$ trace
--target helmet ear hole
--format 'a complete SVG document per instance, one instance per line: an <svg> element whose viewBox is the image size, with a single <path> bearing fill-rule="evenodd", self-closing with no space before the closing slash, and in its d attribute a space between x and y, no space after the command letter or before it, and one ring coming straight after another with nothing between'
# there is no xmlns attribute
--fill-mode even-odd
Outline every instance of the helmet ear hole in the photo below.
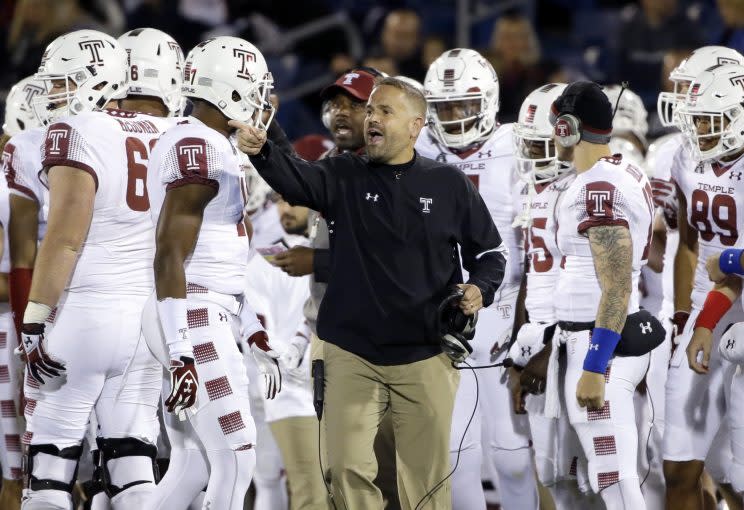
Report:
<svg viewBox="0 0 744 510"><path fill-rule="evenodd" d="M231 98L234 102L239 102L241 99L241 95L235 90L233 90Z"/></svg>

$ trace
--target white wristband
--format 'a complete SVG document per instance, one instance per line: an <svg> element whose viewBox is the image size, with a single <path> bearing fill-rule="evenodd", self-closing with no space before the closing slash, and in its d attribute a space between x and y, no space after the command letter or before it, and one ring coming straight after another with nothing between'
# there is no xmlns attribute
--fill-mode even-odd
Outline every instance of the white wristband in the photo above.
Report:
<svg viewBox="0 0 744 510"><path fill-rule="evenodd" d="M241 335L243 339L247 339L255 333L259 331L265 331L264 328L255 312L248 302L247 298L244 296L242 301L242 305L239 317L241 321Z"/></svg>
<svg viewBox="0 0 744 510"><path fill-rule="evenodd" d="M23 323L26 324L43 324L52 313L53 309L50 306L40 303L29 301L24 312Z"/></svg>
<svg viewBox="0 0 744 510"><path fill-rule="evenodd" d="M187 300L184 298L167 298L157 301L157 308L160 321L169 353L171 359L178 359L182 356L193 358L193 350L190 339L188 330L187 311Z"/></svg>

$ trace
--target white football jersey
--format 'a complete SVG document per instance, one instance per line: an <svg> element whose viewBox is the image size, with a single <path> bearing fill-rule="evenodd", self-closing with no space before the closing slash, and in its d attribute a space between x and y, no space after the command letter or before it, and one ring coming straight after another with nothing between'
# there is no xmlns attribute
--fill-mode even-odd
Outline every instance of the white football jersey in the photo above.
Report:
<svg viewBox="0 0 744 510"><path fill-rule="evenodd" d="M684 135L680 133L673 133L657 139L649 148L646 160L646 168L651 178L652 186L668 186L671 194L665 201L665 205L661 207L657 204L657 214L663 214L667 228L666 244L663 260L664 266L661 277L662 287L662 298L661 313L668 318L674 314L674 260L679 241L679 236L676 213L678 206L674 184L672 180L672 169L676 152L684 145Z"/></svg>
<svg viewBox="0 0 744 510"><path fill-rule="evenodd" d="M149 214L150 204L146 185L148 156L156 138L172 124L172 120L119 110L107 110L100 112L90 112L64 118L48 127L42 150L42 164L45 169L55 166L74 167L89 173L95 179L96 191L92 221L68 288L72 292L97 292L111 294L149 295L153 288L154 230ZM46 173L42 171L41 180L46 184Z"/></svg>
<svg viewBox="0 0 744 510"><path fill-rule="evenodd" d="M688 224L698 232L698 255L692 297L693 308L701 310L708 292L713 288L705 267L706 260L709 256L731 247L744 248L744 201L744 156L725 166L709 162L694 163L689 156L689 151L681 147L676 153L672 170L672 178L685 197L687 204L686 212Z"/></svg>
<svg viewBox="0 0 744 510"><path fill-rule="evenodd" d="M639 308L639 292L638 287L641 268L645 263L650 245L653 213L653 203L651 186L644 172L636 167L623 161L621 155L601 159L590 169L576 176L575 180L563 193L558 210L557 244L563 258L554 297L557 320L586 322L595 320L601 292L597 278L587 232L588 228L605 225L626 225L630 231L633 247L632 274L632 291L628 306L628 313L635 313Z"/></svg>
<svg viewBox="0 0 744 510"><path fill-rule="evenodd" d="M38 231L38 240L42 239L45 233L48 214L48 189L42 183L38 174L42 170L41 151L47 129L39 127L26 130L16 135L9 140L4 148L2 158L3 170L10 193L35 201L39 204Z"/></svg>
<svg viewBox="0 0 744 510"><path fill-rule="evenodd" d="M555 323L554 291L560 269L561 254L558 248L556 236L557 226L557 208L562 194L577 176L573 171L562 175L552 182L536 185L533 192L529 193L529 185L523 183L520 195L520 208L529 210L530 227L523 229L524 244L527 261L526 274L527 275L525 305L531 322Z"/></svg>
<svg viewBox="0 0 744 510"><path fill-rule="evenodd" d="M153 151L148 168L148 186L152 207L151 212L153 220L156 225L168 189L194 183L212 186L217 190L217 195L206 205L197 242L184 267L187 281L204 287L215 292L237 295L242 293L248 257L249 243L243 221L243 209L247 195L244 175L239 161L237 149L224 135L208 127L196 118L190 117L180 121L160 137Z"/></svg>
<svg viewBox="0 0 744 510"><path fill-rule="evenodd" d="M437 142L427 127L422 131L416 143L416 151L422 156L441 162L445 162L458 168L468 176L479 191L490 212L504 243L508 250L507 264L503 283L497 293L494 302L498 302L500 294L507 292L520 284L523 258L520 229L511 226L515 216L513 192L519 180L513 146L513 124L505 124L499 126L493 134L481 145L474 149L462 152L455 152Z"/></svg>

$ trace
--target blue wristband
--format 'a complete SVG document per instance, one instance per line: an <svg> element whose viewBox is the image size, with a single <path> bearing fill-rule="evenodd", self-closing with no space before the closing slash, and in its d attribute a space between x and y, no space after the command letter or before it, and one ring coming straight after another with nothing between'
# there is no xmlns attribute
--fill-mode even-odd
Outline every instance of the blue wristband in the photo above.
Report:
<svg viewBox="0 0 744 510"><path fill-rule="evenodd" d="M604 374L608 363L612 356L621 337L620 333L604 328L595 328L593 331L588 351L584 360L583 369L587 371Z"/></svg>
<svg viewBox="0 0 744 510"><path fill-rule="evenodd" d="M742 249L730 248L722 252L719 258L719 269L725 274L731 274L744 275L744 269L741 264Z"/></svg>

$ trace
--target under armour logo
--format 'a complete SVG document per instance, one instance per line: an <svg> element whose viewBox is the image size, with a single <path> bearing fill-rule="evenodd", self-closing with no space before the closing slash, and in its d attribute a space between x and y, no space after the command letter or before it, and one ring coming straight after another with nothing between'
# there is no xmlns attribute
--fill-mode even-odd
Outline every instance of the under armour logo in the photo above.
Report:
<svg viewBox="0 0 744 510"><path fill-rule="evenodd" d="M478 158L480 159L487 155L488 159L492 157L490 148L489 150L482 152L479 151L478 154Z"/></svg>
<svg viewBox="0 0 744 510"><path fill-rule="evenodd" d="M177 147L180 156L186 156L186 170L193 171L199 171L202 166L202 161L204 153L204 145L185 145Z"/></svg>
<svg viewBox="0 0 744 510"><path fill-rule="evenodd" d="M420 203L424 204L423 205L423 207L422 212L426 213L430 213L430 209L429 206L433 203L433 199L431 198L420 197Z"/></svg>
<svg viewBox="0 0 744 510"><path fill-rule="evenodd" d="M729 179L733 179L735 178L740 181L741 180L742 172L734 172L732 169L729 174Z"/></svg>
<svg viewBox="0 0 744 510"><path fill-rule="evenodd" d="M188 378L184 380L185 387L184 389L184 393L189 394L192 392L191 387L194 382L192 378Z"/></svg>
<svg viewBox="0 0 744 510"><path fill-rule="evenodd" d="M604 206L605 200L610 200L611 196L611 192L603 190L589 190L587 196L588 200L594 202L594 216L605 216Z"/></svg>
<svg viewBox="0 0 744 510"><path fill-rule="evenodd" d="M367 201L371 200L375 202L377 202L379 197L379 194L376 194L372 195L372 194L368 192L365 197Z"/></svg>
<svg viewBox="0 0 744 510"><path fill-rule="evenodd" d="M103 61L99 53L100 49L104 48L104 42L101 40L89 40L79 42L79 46L81 50L86 50L90 51L91 59L90 64L99 65L103 65Z"/></svg>
<svg viewBox="0 0 744 510"><path fill-rule="evenodd" d="M589 348L589 350L599 351L599 344L597 343L590 343Z"/></svg>
<svg viewBox="0 0 744 510"><path fill-rule="evenodd" d="M342 84L345 85L351 85L354 79L359 77L360 75L356 73L351 72L344 75L344 80Z"/></svg>
<svg viewBox="0 0 744 510"><path fill-rule="evenodd" d="M728 349L733 349L735 346L735 339L733 338L729 338L727 341L725 348Z"/></svg>
<svg viewBox="0 0 744 510"><path fill-rule="evenodd" d="M219 320L222 322L226 322L228 321L228 317L226 313L220 312L219 313Z"/></svg>
<svg viewBox="0 0 744 510"><path fill-rule="evenodd" d="M531 355L531 346L527 346L525 347L521 347L521 353L522 357L532 356Z"/></svg>
<svg viewBox="0 0 744 510"><path fill-rule="evenodd" d="M48 149L50 155L57 155L61 154L60 142L68 137L69 129L50 129L47 135L47 141L52 143L48 143Z"/></svg>
<svg viewBox="0 0 744 510"><path fill-rule="evenodd" d="M652 326L650 321L649 321L644 324L645 323L640 323L641 333L645 335L645 334L653 332Z"/></svg>
<svg viewBox="0 0 744 510"><path fill-rule="evenodd" d="M233 55L239 58L241 63L241 67L237 73L237 77L244 79L248 79L253 80L247 66L249 62L256 62L256 55L252 52L239 48L233 48Z"/></svg>

